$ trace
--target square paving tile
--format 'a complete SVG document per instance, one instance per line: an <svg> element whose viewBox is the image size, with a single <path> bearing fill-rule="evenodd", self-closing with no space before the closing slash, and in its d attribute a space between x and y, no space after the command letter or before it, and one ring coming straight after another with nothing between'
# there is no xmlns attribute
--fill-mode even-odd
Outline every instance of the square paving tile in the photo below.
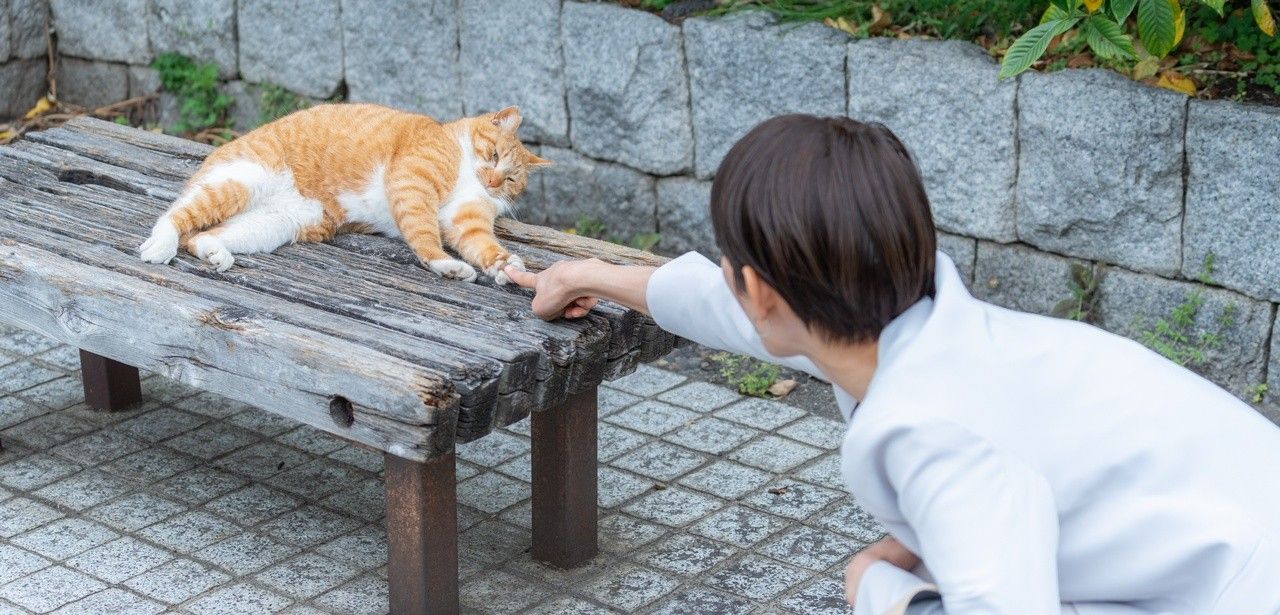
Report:
<svg viewBox="0 0 1280 615"><path fill-rule="evenodd" d="M5 437L18 439L31 448L39 450L46 450L68 442L97 430L97 425L59 413L50 413L33 418L5 431Z"/></svg>
<svg viewBox="0 0 1280 615"><path fill-rule="evenodd" d="M174 555L170 552L139 541L131 537L123 537L84 552L68 560L65 564L69 567L93 576L110 584L117 584L173 559Z"/></svg>
<svg viewBox="0 0 1280 615"><path fill-rule="evenodd" d="M189 511L138 531L138 535L182 554L189 554L241 531L235 524L209 513L201 511Z"/></svg>
<svg viewBox="0 0 1280 615"><path fill-rule="evenodd" d="M527 483L493 472L487 472L460 483L457 488L457 496L458 502L475 508L490 514L495 514L531 496L531 486Z"/></svg>
<svg viewBox="0 0 1280 615"><path fill-rule="evenodd" d="M457 457L482 466L492 468L523 453L528 452L530 447L529 441L520 437L498 431L489 434L482 438L457 446Z"/></svg>
<svg viewBox="0 0 1280 615"><path fill-rule="evenodd" d="M166 611L165 606L161 604L120 588L109 588L67 605L53 612L53 615L78 615L99 614L122 615L156 615Z"/></svg>
<svg viewBox="0 0 1280 615"><path fill-rule="evenodd" d="M274 442L259 442L213 461L212 465L221 469L260 481L292 468L302 465L312 460L312 456L300 450ZM318 431L308 427L307 431Z"/></svg>
<svg viewBox="0 0 1280 615"><path fill-rule="evenodd" d="M746 442L761 432L735 423L712 417L705 417L691 424L677 429L663 438L667 441L673 442L692 449L712 454L723 454Z"/></svg>
<svg viewBox="0 0 1280 615"><path fill-rule="evenodd" d="M885 530L871 515L856 505L852 499L846 499L832 508L813 517L811 521L813 525L850 536L859 541L868 544L877 541L885 535Z"/></svg>
<svg viewBox="0 0 1280 615"><path fill-rule="evenodd" d="M649 440L647 436L603 422L598 424L597 453L598 461L604 463L640 446Z"/></svg>
<svg viewBox="0 0 1280 615"><path fill-rule="evenodd" d="M692 382L665 392L658 396L659 400L702 412L706 412L717 409L741 398L737 392L720 386L704 382Z"/></svg>
<svg viewBox="0 0 1280 615"><path fill-rule="evenodd" d="M354 446L346 446L331 453L326 457L355 467L370 473L378 473L384 469L385 461L384 456L380 453L359 447Z"/></svg>
<svg viewBox="0 0 1280 615"><path fill-rule="evenodd" d="M277 612L293 603L289 598L253 585L241 582L217 589L193 601L185 606L186 610L196 615L258 615Z"/></svg>
<svg viewBox="0 0 1280 615"><path fill-rule="evenodd" d="M129 481L95 469L89 469L41 488L32 494L72 510L82 510L135 490L135 485Z"/></svg>
<svg viewBox="0 0 1280 615"><path fill-rule="evenodd" d="M60 566L52 566L20 578L0 587L0 597L27 609L40 613L49 612L63 605L77 600L106 588L104 584L82 573Z"/></svg>
<svg viewBox="0 0 1280 615"><path fill-rule="evenodd" d="M754 398L747 398L715 412L716 416L762 430L771 431L806 415L803 411L777 401Z"/></svg>
<svg viewBox="0 0 1280 615"><path fill-rule="evenodd" d="M687 380L684 376L650 366L641 364L632 373L607 383L609 387L643 397L647 397L655 395L671 388Z"/></svg>
<svg viewBox="0 0 1280 615"><path fill-rule="evenodd" d="M360 570L372 570L388 563L388 540L385 530L381 527L369 525L315 548L317 552L355 567Z"/></svg>
<svg viewBox="0 0 1280 615"><path fill-rule="evenodd" d="M253 526L292 510L303 503L302 499L288 493L255 483L243 488L216 498L205 505L207 509L242 525Z"/></svg>
<svg viewBox="0 0 1280 615"><path fill-rule="evenodd" d="M468 581L461 588L462 602L465 606L496 615L523 613L546 594L546 589L528 581L499 570L482 572Z"/></svg>
<svg viewBox="0 0 1280 615"><path fill-rule="evenodd" d="M225 419L227 422L269 437L276 436L299 427L299 423L292 419L266 411L253 409L241 412Z"/></svg>
<svg viewBox="0 0 1280 615"><path fill-rule="evenodd" d="M150 442L159 442L195 428L207 422L209 418L173 408L167 407L162 407L123 422L115 427L134 437Z"/></svg>
<svg viewBox="0 0 1280 615"><path fill-rule="evenodd" d="M772 474L731 461L719 460L680 479L680 484L728 499L737 499L763 488L773 477Z"/></svg>
<svg viewBox="0 0 1280 615"><path fill-rule="evenodd" d="M598 392L598 416L605 417L642 400L644 398L618 390L605 387L601 387Z"/></svg>
<svg viewBox="0 0 1280 615"><path fill-rule="evenodd" d="M651 567L673 573L685 577L691 577L702 573L737 553L738 549L732 546L705 538L682 533L670 536L646 548L637 558L639 562Z"/></svg>
<svg viewBox="0 0 1280 615"><path fill-rule="evenodd" d="M718 615L745 615L752 612L757 605L752 601L701 587L694 587L677 593L657 606L650 615L701 615L711 613Z"/></svg>
<svg viewBox="0 0 1280 615"><path fill-rule="evenodd" d="M693 470L708 461L709 457L665 442L653 442L616 459L612 465L663 482L669 482Z"/></svg>
<svg viewBox="0 0 1280 615"><path fill-rule="evenodd" d="M355 576L358 571L350 565L313 553L306 553L266 569L254 576L255 579L281 593L303 599L311 598L335 588Z"/></svg>
<svg viewBox="0 0 1280 615"><path fill-rule="evenodd" d="M820 579L808 584L799 590L779 602L780 606L789 612L805 615L852 615L854 611L844 600L844 589L842 583L833 579Z"/></svg>
<svg viewBox="0 0 1280 615"><path fill-rule="evenodd" d="M123 430L108 428L84 436L54 448L52 452L61 457L88 466L96 466L149 447L148 443L128 435Z"/></svg>
<svg viewBox="0 0 1280 615"><path fill-rule="evenodd" d="M642 477L607 466L600 466L597 473L598 479L598 502L600 507L608 509L617 507L629 500L652 489L655 483L652 479Z"/></svg>
<svg viewBox="0 0 1280 615"><path fill-rule="evenodd" d="M10 539L13 544L53 560L62 560L120 537L116 533L103 525L92 521L76 518L67 518L53 522Z"/></svg>
<svg viewBox="0 0 1280 615"><path fill-rule="evenodd" d="M159 483L160 490L167 495L190 504L200 504L248 484L244 478L212 468L202 466L174 476Z"/></svg>
<svg viewBox="0 0 1280 615"><path fill-rule="evenodd" d="M816 513L828 505L844 497L845 493L792 480L782 479L773 484L766 490L758 492L744 500L747 504L768 512L798 520L804 519Z"/></svg>
<svg viewBox="0 0 1280 615"><path fill-rule="evenodd" d="M748 547L762 541L787 526L787 521L781 518L741 506L735 505L717 512L696 524L690 528L693 533L741 547Z"/></svg>
<svg viewBox="0 0 1280 615"><path fill-rule="evenodd" d="M360 525L357 521L312 505L306 505L260 526L258 530L276 540L306 548L326 542L351 531Z"/></svg>
<svg viewBox="0 0 1280 615"><path fill-rule="evenodd" d="M34 356L42 362L67 371L75 371L80 369L80 357L78 348L70 346L60 345Z"/></svg>
<svg viewBox="0 0 1280 615"><path fill-rule="evenodd" d="M660 537L668 531L666 527L623 514L612 514L599 519L599 546L602 551L610 553L630 553Z"/></svg>
<svg viewBox="0 0 1280 615"><path fill-rule="evenodd" d="M196 461L190 457L178 453L165 448L156 446L134 453L111 462L100 468L106 471L145 484L152 484L196 466Z"/></svg>
<svg viewBox="0 0 1280 615"><path fill-rule="evenodd" d="M794 471L793 475L808 482L844 492L847 490L842 475L839 453L829 453L801 469Z"/></svg>
<svg viewBox="0 0 1280 615"><path fill-rule="evenodd" d="M793 526L758 547L757 552L777 560L815 571L823 571L839 563L846 562L858 551L863 548L865 544L847 537L825 530L816 529L804 526Z"/></svg>
<svg viewBox="0 0 1280 615"><path fill-rule="evenodd" d="M326 455L347 445L344 441L323 431L305 425L276 437L276 441L316 455Z"/></svg>
<svg viewBox="0 0 1280 615"><path fill-rule="evenodd" d="M59 372L29 361L19 361L0 367L0 394L22 391L38 384L48 381L63 375Z"/></svg>
<svg viewBox="0 0 1280 615"><path fill-rule="evenodd" d="M656 436L669 432L680 427L691 423L700 417L698 413L662 402L649 400L641 402L608 416L605 421L643 433Z"/></svg>
<svg viewBox="0 0 1280 615"><path fill-rule="evenodd" d="M0 543L0 586L47 566L51 563L49 560L36 554L6 543Z"/></svg>
<svg viewBox="0 0 1280 615"><path fill-rule="evenodd" d="M508 476L512 477L527 483L532 483L532 466L531 453L527 452L497 466L497 470Z"/></svg>
<svg viewBox="0 0 1280 615"><path fill-rule="evenodd" d="M59 346L57 341L37 332L23 329L17 330L0 334L0 348L15 355L26 356L37 354Z"/></svg>
<svg viewBox="0 0 1280 615"><path fill-rule="evenodd" d="M260 440L262 436L252 431L222 421L213 421L164 441L165 445L182 452L205 460L220 456Z"/></svg>
<svg viewBox="0 0 1280 615"><path fill-rule="evenodd" d="M620 611L598 605L580 598L569 596L562 596L534 607L527 611L528 615L612 615Z"/></svg>
<svg viewBox="0 0 1280 615"><path fill-rule="evenodd" d="M85 396L82 383L79 378L62 377L29 388L19 393L24 399L51 409L57 410L67 408L83 401Z"/></svg>
<svg viewBox="0 0 1280 615"><path fill-rule="evenodd" d="M383 482L373 479L365 479L344 490L329 496L322 501L324 505L340 511L350 516L369 521L375 521L385 516L385 488Z"/></svg>
<svg viewBox="0 0 1280 615"><path fill-rule="evenodd" d="M167 403L187 398L198 393L198 389L160 375L153 375L142 380L143 399Z"/></svg>
<svg viewBox="0 0 1280 615"><path fill-rule="evenodd" d="M756 601L769 600L808 579L812 575L802 569L754 555L747 555L711 573L704 582L709 586Z"/></svg>
<svg viewBox="0 0 1280 615"><path fill-rule="evenodd" d="M16 397L0 395L0 429L6 429L38 416L47 414L49 410Z"/></svg>
<svg viewBox="0 0 1280 615"><path fill-rule="evenodd" d="M193 555L197 558L209 562L238 576L242 576L281 562L301 551L297 546L282 544L255 532L243 532L200 550Z"/></svg>
<svg viewBox="0 0 1280 615"><path fill-rule="evenodd" d="M807 416L777 430L777 433L812 446L828 450L836 450L842 442L847 430L846 425L833 419L815 416Z"/></svg>
<svg viewBox="0 0 1280 615"><path fill-rule="evenodd" d="M725 505L724 501L678 487L673 487L660 490L656 490L624 507L624 512L657 523L674 526L682 526L692 522Z"/></svg>
<svg viewBox="0 0 1280 615"><path fill-rule="evenodd" d="M459 554L483 564L498 564L525 553L532 543L529 532L499 519L487 519L462 532L459 538Z"/></svg>
<svg viewBox="0 0 1280 615"><path fill-rule="evenodd" d="M747 444L729 454L729 458L773 473L783 473L821 454L822 450L773 435L767 435Z"/></svg>
<svg viewBox="0 0 1280 615"><path fill-rule="evenodd" d="M175 559L125 582L124 585L145 596L169 604L178 604L229 581L230 577L206 566L187 559Z"/></svg>
<svg viewBox="0 0 1280 615"><path fill-rule="evenodd" d="M0 484L18 491L33 490L63 478L81 470L82 466L42 453L35 453L19 459L0 463Z"/></svg>
<svg viewBox="0 0 1280 615"><path fill-rule="evenodd" d="M185 506L162 497L147 493L134 493L87 511L86 515L117 530L129 532L154 524L186 510Z"/></svg>
<svg viewBox="0 0 1280 615"><path fill-rule="evenodd" d="M273 486L304 497L319 497L336 492L366 477L365 473L349 465L339 462L321 458L300 465L275 475L265 481Z"/></svg>
<svg viewBox="0 0 1280 615"><path fill-rule="evenodd" d="M643 606L653 602L674 590L679 584L679 580L674 576L630 564L623 564L606 572L582 587L582 591L594 599L627 612L633 612Z"/></svg>
<svg viewBox="0 0 1280 615"><path fill-rule="evenodd" d="M227 418L248 410L265 411L254 409L250 405L207 392L202 392L198 394L176 402L175 406L191 412L214 418Z"/></svg>
<svg viewBox="0 0 1280 615"><path fill-rule="evenodd" d="M313 603L331 610L331 612L347 615L382 615L389 612L387 579L375 574L367 574L322 595L315 599Z"/></svg>

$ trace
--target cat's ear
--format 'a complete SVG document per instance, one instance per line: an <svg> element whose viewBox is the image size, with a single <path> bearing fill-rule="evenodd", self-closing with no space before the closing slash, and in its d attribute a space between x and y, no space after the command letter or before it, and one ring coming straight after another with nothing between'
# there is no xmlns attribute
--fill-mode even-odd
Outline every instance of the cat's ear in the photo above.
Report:
<svg viewBox="0 0 1280 615"><path fill-rule="evenodd" d="M490 118L492 124L498 127L503 131L514 134L516 130L522 122L522 118L516 106L511 106L492 114Z"/></svg>
<svg viewBox="0 0 1280 615"><path fill-rule="evenodd" d="M552 165L553 161L539 156L530 152L526 152L525 157L525 165L533 167L542 167Z"/></svg>

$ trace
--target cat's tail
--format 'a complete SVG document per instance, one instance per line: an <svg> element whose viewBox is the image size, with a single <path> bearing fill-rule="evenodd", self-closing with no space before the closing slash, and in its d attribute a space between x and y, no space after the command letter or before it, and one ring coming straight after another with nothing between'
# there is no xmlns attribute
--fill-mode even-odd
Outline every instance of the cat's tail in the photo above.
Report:
<svg viewBox="0 0 1280 615"><path fill-rule="evenodd" d="M167 264L176 255L183 237L191 233L217 225L240 212L248 205L251 194L250 190L243 182L233 179L224 179L216 183L195 180L187 186L183 193L174 203L156 222L149 237L139 248L141 259L146 262Z"/></svg>

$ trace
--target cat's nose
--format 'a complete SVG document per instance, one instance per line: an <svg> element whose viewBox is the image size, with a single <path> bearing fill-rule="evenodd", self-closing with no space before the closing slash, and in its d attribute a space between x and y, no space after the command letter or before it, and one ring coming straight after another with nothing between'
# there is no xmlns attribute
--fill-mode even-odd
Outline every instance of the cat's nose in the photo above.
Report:
<svg viewBox="0 0 1280 615"><path fill-rule="evenodd" d="M489 175L487 182L487 186L490 188L495 188L501 185L504 179L495 173Z"/></svg>

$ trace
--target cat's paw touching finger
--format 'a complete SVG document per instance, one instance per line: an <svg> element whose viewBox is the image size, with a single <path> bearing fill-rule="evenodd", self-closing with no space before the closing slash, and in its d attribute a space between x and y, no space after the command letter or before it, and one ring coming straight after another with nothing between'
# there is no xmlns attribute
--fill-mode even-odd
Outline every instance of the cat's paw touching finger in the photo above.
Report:
<svg viewBox="0 0 1280 615"><path fill-rule="evenodd" d="M485 273L491 276L497 285L504 285L512 283L511 278L506 274L505 269L507 266L511 266L521 271L527 271L526 265L520 257L516 255L509 255L504 259L498 259L491 267L486 269Z"/></svg>
<svg viewBox="0 0 1280 615"><path fill-rule="evenodd" d="M477 273L473 267L462 261L449 258L428 261L428 268L432 271L445 278L450 279L455 279L470 282L474 281L477 277Z"/></svg>

